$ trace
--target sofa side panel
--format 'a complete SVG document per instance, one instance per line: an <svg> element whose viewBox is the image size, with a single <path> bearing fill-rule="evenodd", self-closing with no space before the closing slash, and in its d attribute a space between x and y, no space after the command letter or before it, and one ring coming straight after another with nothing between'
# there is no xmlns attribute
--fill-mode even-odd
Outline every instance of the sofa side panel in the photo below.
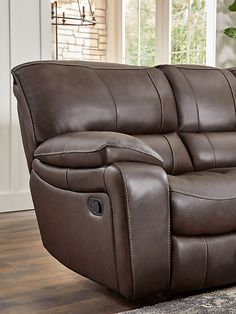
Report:
<svg viewBox="0 0 236 314"><path fill-rule="evenodd" d="M118 292L117 275L114 247L113 224L113 220L109 198L105 193L79 193L57 188L45 182L32 170L30 183L36 214L43 243L46 249L58 260L67 267L76 272L101 284L113 290ZM91 196L100 200L103 205L103 215L99 216L93 215L89 208L88 201Z"/></svg>

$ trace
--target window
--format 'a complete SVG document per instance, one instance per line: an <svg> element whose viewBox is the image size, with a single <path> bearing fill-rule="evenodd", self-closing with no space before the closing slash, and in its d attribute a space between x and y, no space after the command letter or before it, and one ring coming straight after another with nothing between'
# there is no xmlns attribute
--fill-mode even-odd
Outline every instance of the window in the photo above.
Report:
<svg viewBox="0 0 236 314"><path fill-rule="evenodd" d="M216 0L122 0L122 33L121 37L122 55L122 63L142 65L153 65L156 63L170 63L174 64L178 63L203 64L214 65L215 47L215 30L216 8Z"/></svg>
<svg viewBox="0 0 236 314"><path fill-rule="evenodd" d="M123 15L124 26L123 37L123 59L124 63L143 65L141 64L150 65L155 63L156 37L156 0L127 0L123 2Z"/></svg>
<svg viewBox="0 0 236 314"><path fill-rule="evenodd" d="M171 13L171 57L171 63L189 63L206 64L206 43L207 27L207 23L206 0L172 0Z"/></svg>

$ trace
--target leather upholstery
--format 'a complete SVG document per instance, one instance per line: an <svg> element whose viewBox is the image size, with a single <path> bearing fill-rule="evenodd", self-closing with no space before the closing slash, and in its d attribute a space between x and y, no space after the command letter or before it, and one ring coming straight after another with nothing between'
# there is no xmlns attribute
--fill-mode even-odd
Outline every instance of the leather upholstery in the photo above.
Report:
<svg viewBox="0 0 236 314"><path fill-rule="evenodd" d="M235 102L236 82L232 74L228 71L214 68L199 66L161 66L160 68L167 76L171 85L173 88L178 109L179 125L179 130L182 132L207 132L234 131L236 127Z"/></svg>
<svg viewBox="0 0 236 314"><path fill-rule="evenodd" d="M176 293L177 292L202 289L208 287L213 287L226 284L225 283L231 284L236 282L236 270L235 265L236 243L236 234L234 233L217 236L205 236L193 237L173 236L172 239L172 266L172 274L171 291Z"/></svg>
<svg viewBox="0 0 236 314"><path fill-rule="evenodd" d="M114 68L114 65L109 68L100 65L95 66L82 63L74 64L67 63L39 62L16 67L13 71L15 82L19 84L23 90L31 113L35 137L38 142L42 142L56 135L76 131L113 131L131 134L147 134L173 131L177 130L177 116L174 96L167 79L161 71L154 68L122 67Z"/></svg>
<svg viewBox="0 0 236 314"><path fill-rule="evenodd" d="M116 272L115 253L115 249L113 244L112 213L110 201L106 193L93 193L93 197L99 198L103 202L104 214L100 217L93 217L91 213L87 209L87 203L91 193L76 193L57 188L49 184L38 177L36 173L32 171L30 182L33 199L36 209L36 213L42 238L44 245L54 257L69 268L108 287L113 290L118 291L118 285ZM82 222L85 228L77 228Z"/></svg>
<svg viewBox="0 0 236 314"><path fill-rule="evenodd" d="M15 90L24 91L24 99L31 117L32 128L30 133L34 137L37 144L30 151L26 148L28 153L29 167L31 167L34 152L39 143L58 135L79 131L111 131L136 135L176 132L178 128L178 120L174 95L166 76L159 69L110 64L81 62L54 62L34 62L15 67L12 71L15 83ZM176 153L178 149L166 138L164 145L164 155L167 172L177 169L175 173L181 173L186 170L191 171L192 166L187 152L177 133L174 143L178 142L177 146L182 146L181 155ZM177 165L183 157L186 161L184 168ZM16 96L19 100L19 95L15 92ZM41 82L48 82L42 85ZM171 157L174 153L175 158Z"/></svg>
<svg viewBox="0 0 236 314"><path fill-rule="evenodd" d="M147 144L154 150L158 152L164 161L164 168L168 174L180 174L186 172L193 171L193 166L188 152L182 141L179 136L176 132L170 132L172 133L163 134L135 135L135 137L140 139L143 142Z"/></svg>
<svg viewBox="0 0 236 314"><path fill-rule="evenodd" d="M229 167L236 166L236 135L235 131L236 127L236 81L233 75L228 71L214 68L199 66L160 66L159 68L166 74L173 89L178 108L179 126L179 133L181 138L189 152L195 170L202 170L217 167Z"/></svg>
<svg viewBox="0 0 236 314"><path fill-rule="evenodd" d="M107 188L107 192L113 206L114 231L115 243L117 250L116 261L117 259L118 277L121 293L129 297L136 298L145 295L157 292L165 292L169 289L170 277L170 227L169 194L168 183L166 174L163 169L157 166L140 163L116 163L107 168L105 174L105 183ZM127 277L127 267L130 267L130 275ZM125 247L127 247L127 239L129 249L125 253ZM123 234L123 229L127 229L127 234ZM129 278L130 283L123 286ZM128 292L126 287L130 287Z"/></svg>
<svg viewBox="0 0 236 314"><path fill-rule="evenodd" d="M33 166L32 166L35 172L41 179L58 188L65 190L70 190L76 192L105 192L104 177L104 173L106 166L101 167L97 168L86 168L82 169L70 168L65 168L52 166L41 162L37 159L34 159ZM95 180L91 180L91 178L95 178Z"/></svg>
<svg viewBox="0 0 236 314"><path fill-rule="evenodd" d="M193 164L195 170L202 170L211 168L232 167L236 166L236 153L235 149L236 145L236 132L212 132L208 133L204 132L205 133L184 133L181 135L182 139L189 151Z"/></svg>
<svg viewBox="0 0 236 314"><path fill-rule="evenodd" d="M14 92L18 101L18 110L24 146L31 176L30 185L43 244L54 257L71 269L106 286L128 298L137 298L156 293L175 293L236 283L236 89L236 69L222 70L210 67L183 65L179 66L139 67L103 63L81 62L56 62L50 61L29 63L13 68Z"/></svg>
<svg viewBox="0 0 236 314"><path fill-rule="evenodd" d="M189 236L194 235L212 235L235 232L236 228L236 168L228 168L226 172L218 172L218 169L215 169L207 171L187 173L177 176L169 176L169 180L171 195L172 223L172 230L175 235Z"/></svg>
<svg viewBox="0 0 236 314"><path fill-rule="evenodd" d="M15 84L13 88L15 96L16 96L21 105L17 106L20 125L23 143L29 170L31 172L33 159L34 152L36 149L38 145L38 143L35 137L34 130L33 121L32 123L31 115L27 102L25 98L23 90L17 85Z"/></svg>
<svg viewBox="0 0 236 314"><path fill-rule="evenodd" d="M39 145L34 154L35 157L43 162L59 167L78 168L97 167L120 161L141 161L158 165L165 167L161 156L140 140L129 135L113 132L89 132L74 132L61 135L52 138Z"/></svg>

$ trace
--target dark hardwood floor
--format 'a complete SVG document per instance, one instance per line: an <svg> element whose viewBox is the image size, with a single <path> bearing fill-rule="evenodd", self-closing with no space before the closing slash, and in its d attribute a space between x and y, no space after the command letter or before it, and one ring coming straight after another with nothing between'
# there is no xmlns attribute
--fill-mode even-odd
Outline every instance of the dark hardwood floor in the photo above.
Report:
<svg viewBox="0 0 236 314"><path fill-rule="evenodd" d="M0 314L7 314L97 314L116 313L126 310L136 308L155 303L156 299L149 299L136 302L129 301L121 297L101 286L72 272L63 266L52 257L44 248L41 241L34 211L24 211L26 212L5 213L0 215Z"/></svg>

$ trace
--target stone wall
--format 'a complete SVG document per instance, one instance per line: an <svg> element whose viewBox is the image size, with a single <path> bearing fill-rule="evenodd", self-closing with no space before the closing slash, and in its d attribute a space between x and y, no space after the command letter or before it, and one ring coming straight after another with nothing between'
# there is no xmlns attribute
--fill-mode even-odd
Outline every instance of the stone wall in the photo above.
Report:
<svg viewBox="0 0 236 314"><path fill-rule="evenodd" d="M58 36L59 56L59 60L68 60L75 59L79 60L98 61L107 61L107 34L106 15L107 5L106 0L94 0L95 8L95 16L97 23L95 26L58 26ZM78 8L76 0L58 0L58 8L59 13L63 10L60 10L64 7L63 11L69 16L78 17ZM55 26L52 26L52 46L53 54L52 56L55 60ZM80 0L81 6L84 3Z"/></svg>

